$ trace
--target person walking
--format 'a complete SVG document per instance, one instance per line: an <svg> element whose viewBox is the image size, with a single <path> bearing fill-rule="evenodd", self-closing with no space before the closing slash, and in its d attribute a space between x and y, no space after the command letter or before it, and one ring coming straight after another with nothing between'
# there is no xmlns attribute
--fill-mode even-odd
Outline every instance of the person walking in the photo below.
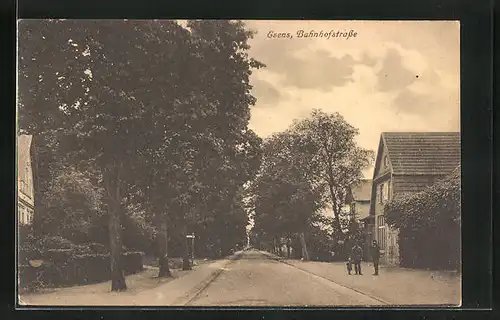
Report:
<svg viewBox="0 0 500 320"><path fill-rule="evenodd" d="M354 265L355 274L358 275L362 275L361 266L361 262L363 254L363 251L361 247L357 243L353 246L352 251L352 257Z"/></svg>
<svg viewBox="0 0 500 320"><path fill-rule="evenodd" d="M372 275L378 275L379 269L380 249L380 248L376 240L373 240L372 244L370 248L372 261L373 261L374 270L374 274Z"/></svg>

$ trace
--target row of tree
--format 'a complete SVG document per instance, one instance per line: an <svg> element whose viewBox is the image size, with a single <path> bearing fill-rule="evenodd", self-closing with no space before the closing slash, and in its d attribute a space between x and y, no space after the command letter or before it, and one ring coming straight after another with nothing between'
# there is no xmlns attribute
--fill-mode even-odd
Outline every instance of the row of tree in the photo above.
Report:
<svg viewBox="0 0 500 320"><path fill-rule="evenodd" d="M288 246L299 241L301 245L301 256L305 259L309 259L309 254L305 239L314 239L313 235L323 234L318 228L325 226L333 227L330 236L320 241L325 249L340 252L336 245L346 241L349 236L349 231L356 232L355 222L351 223L342 210L345 204L345 199L350 186L362 177L362 170L369 166L373 160L373 152L359 147L355 140L358 130L352 126L338 113L328 114L318 110L313 110L309 117L295 122L288 130L274 135L264 141L263 148L262 165L256 178L252 183L252 207L254 223L253 234L258 246L263 242L279 248L282 243ZM332 210L332 218L328 218L321 212L328 208Z"/></svg>
<svg viewBox="0 0 500 320"><path fill-rule="evenodd" d="M260 160L260 140L248 127L250 108L256 101L250 93L249 77L253 69L263 67L261 63L249 57L247 40L253 36L240 21L189 21L185 27L173 21L24 20L19 25L19 71L18 84L20 133L33 135L34 182L35 188L35 225L41 230L54 230L54 221L80 222L95 225L92 219L74 218L78 210L68 207L61 210L56 190L60 191L68 187L66 176L74 178L89 191L83 199L96 215L108 220L104 223L108 229L111 256L112 290L125 290L126 286L120 262L123 241L121 235L126 213L139 210L144 213L143 220L151 222L158 232L160 256L160 276L168 275L168 230L174 230L184 235L194 231L211 243L231 245L227 238L236 232L240 238L245 237L246 216L242 202L244 184L258 171ZM184 268L189 268L188 251L184 250ZM67 199L67 206L78 202L74 199Z"/></svg>

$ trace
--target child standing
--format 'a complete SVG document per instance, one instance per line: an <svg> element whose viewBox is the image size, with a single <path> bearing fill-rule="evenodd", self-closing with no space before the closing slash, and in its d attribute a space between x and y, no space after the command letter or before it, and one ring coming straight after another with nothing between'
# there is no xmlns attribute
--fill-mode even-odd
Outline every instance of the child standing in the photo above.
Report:
<svg viewBox="0 0 500 320"><path fill-rule="evenodd" d="M352 259L353 258L349 257L347 262L346 263L347 270L349 275L351 275L352 267Z"/></svg>

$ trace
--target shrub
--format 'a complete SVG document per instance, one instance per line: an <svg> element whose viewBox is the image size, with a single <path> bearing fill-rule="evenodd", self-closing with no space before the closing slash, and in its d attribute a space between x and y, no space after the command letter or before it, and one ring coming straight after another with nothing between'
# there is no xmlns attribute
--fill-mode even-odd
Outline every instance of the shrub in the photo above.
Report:
<svg viewBox="0 0 500 320"><path fill-rule="evenodd" d="M87 254L85 255L79 255L72 258L71 262L73 274L73 284L90 284L109 280L111 272L110 271L110 264L109 255L97 254Z"/></svg>
<svg viewBox="0 0 500 320"><path fill-rule="evenodd" d="M456 170L452 175L419 193L402 195L387 203L384 210L387 222L391 227L399 229L399 238L400 262L402 266L410 267L440 269L459 268L461 263L460 252L460 181L459 170Z"/></svg>
<svg viewBox="0 0 500 320"><path fill-rule="evenodd" d="M56 264L63 265L67 263L73 256L75 252L73 249L48 249L44 254L44 260L50 261L51 263Z"/></svg>
<svg viewBox="0 0 500 320"><path fill-rule="evenodd" d="M109 249L104 245L99 243L90 243L87 245L91 252L97 254L107 254L109 253Z"/></svg>
<svg viewBox="0 0 500 320"><path fill-rule="evenodd" d="M18 269L18 273L19 287L22 290L33 290L38 286L39 268L36 268L30 265L20 265Z"/></svg>
<svg viewBox="0 0 500 320"><path fill-rule="evenodd" d="M45 236L47 237L42 237L40 244L40 246L44 251L54 249L72 249L74 245L72 242L60 236Z"/></svg>
<svg viewBox="0 0 500 320"><path fill-rule="evenodd" d="M40 267L36 268L29 265L20 266L19 272L20 288L29 289L33 290L41 286L51 286L56 287L60 286L83 285L101 282L110 280L111 276L110 267L110 256L107 254L74 254L75 251L68 249L53 249L48 251L49 260ZM128 275L143 270L143 252L129 252L122 255L122 264L124 273Z"/></svg>
<svg viewBox="0 0 500 320"><path fill-rule="evenodd" d="M25 236L22 242L20 240L18 247L18 263L21 265L27 265L29 262L29 260L40 259L42 255L42 251L40 247L38 239L37 239L31 235Z"/></svg>
<svg viewBox="0 0 500 320"><path fill-rule="evenodd" d="M122 255L122 259L123 271L127 274L131 274L136 273L142 270L143 268L143 258L144 254L141 252L127 252Z"/></svg>
<svg viewBox="0 0 500 320"><path fill-rule="evenodd" d="M19 225L18 228L18 243L21 245L26 242L28 242L32 240L33 236L33 227L30 225Z"/></svg>

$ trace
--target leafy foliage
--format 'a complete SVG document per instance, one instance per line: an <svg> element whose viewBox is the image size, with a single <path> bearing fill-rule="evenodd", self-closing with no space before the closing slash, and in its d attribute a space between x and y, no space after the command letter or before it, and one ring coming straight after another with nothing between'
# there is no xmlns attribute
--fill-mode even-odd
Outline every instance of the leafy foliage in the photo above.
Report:
<svg viewBox="0 0 500 320"><path fill-rule="evenodd" d="M47 20L43 21L23 21L20 25L19 123L22 133L33 134L43 147L36 152L39 159L36 186L37 212L46 211L40 224L47 228L58 219L57 226L66 225L72 238L77 231L88 237L108 235L112 252L113 288L120 290L126 287L119 268L121 243L145 248L148 241L169 228L182 244L186 233L205 226L206 239L229 246L242 241L247 221L239 193L245 183L254 176L260 165L260 140L248 127L250 108L256 101L250 93L249 77L253 69L264 65L248 56L248 39L253 36L240 21L189 21L187 29L172 21L138 21ZM134 235L140 235L147 242L133 244ZM67 191L64 177L68 177L70 187ZM120 224L126 233L122 241ZM59 196L67 201L57 202ZM54 175L61 178L50 181Z"/></svg>
<svg viewBox="0 0 500 320"><path fill-rule="evenodd" d="M448 177L438 182L419 193L403 195L392 200L385 205L384 211L387 223L392 227L399 229L399 243L401 264L404 266L434 268L459 268L460 264L460 205L461 201L460 172L458 168Z"/></svg>
<svg viewBox="0 0 500 320"><path fill-rule="evenodd" d="M316 223L320 216L316 212L327 207L333 208L333 220L326 222L334 228L329 243L330 248L344 237L341 221L342 209L349 186L361 178L363 169L370 165L373 159L373 152L360 148L354 140L359 131L348 124L340 114L327 114L319 110L314 110L309 117L296 122L286 131L274 135L265 142L263 149L264 154L260 173L253 186L255 218L255 225L262 238L262 234L280 237L284 235L303 232Z"/></svg>
<svg viewBox="0 0 500 320"><path fill-rule="evenodd" d="M261 169L258 176L253 182L250 189L253 196L252 201L252 208L254 212L254 229L257 233L260 241L273 244L285 237L289 242L298 234L307 232L309 226L317 222L322 217L316 213L323 207L322 196L322 184L316 184L309 169L309 163L303 153L296 152L297 148L306 147L300 144L299 137L288 131L276 134L266 140L263 147L263 159Z"/></svg>
<svg viewBox="0 0 500 320"><path fill-rule="evenodd" d="M320 110L314 109L309 117L297 122L292 126L291 131L300 136L302 143L308 146L310 157L308 161L314 169L314 172L319 182L327 185L324 196L327 200L327 203L332 207L334 220L336 224L335 229L340 230L341 228L340 215L349 186L358 181L362 178L362 170L367 167L373 162L374 156L373 151L364 149L358 146L355 139L358 134L358 130L351 125L338 113L328 114Z"/></svg>

